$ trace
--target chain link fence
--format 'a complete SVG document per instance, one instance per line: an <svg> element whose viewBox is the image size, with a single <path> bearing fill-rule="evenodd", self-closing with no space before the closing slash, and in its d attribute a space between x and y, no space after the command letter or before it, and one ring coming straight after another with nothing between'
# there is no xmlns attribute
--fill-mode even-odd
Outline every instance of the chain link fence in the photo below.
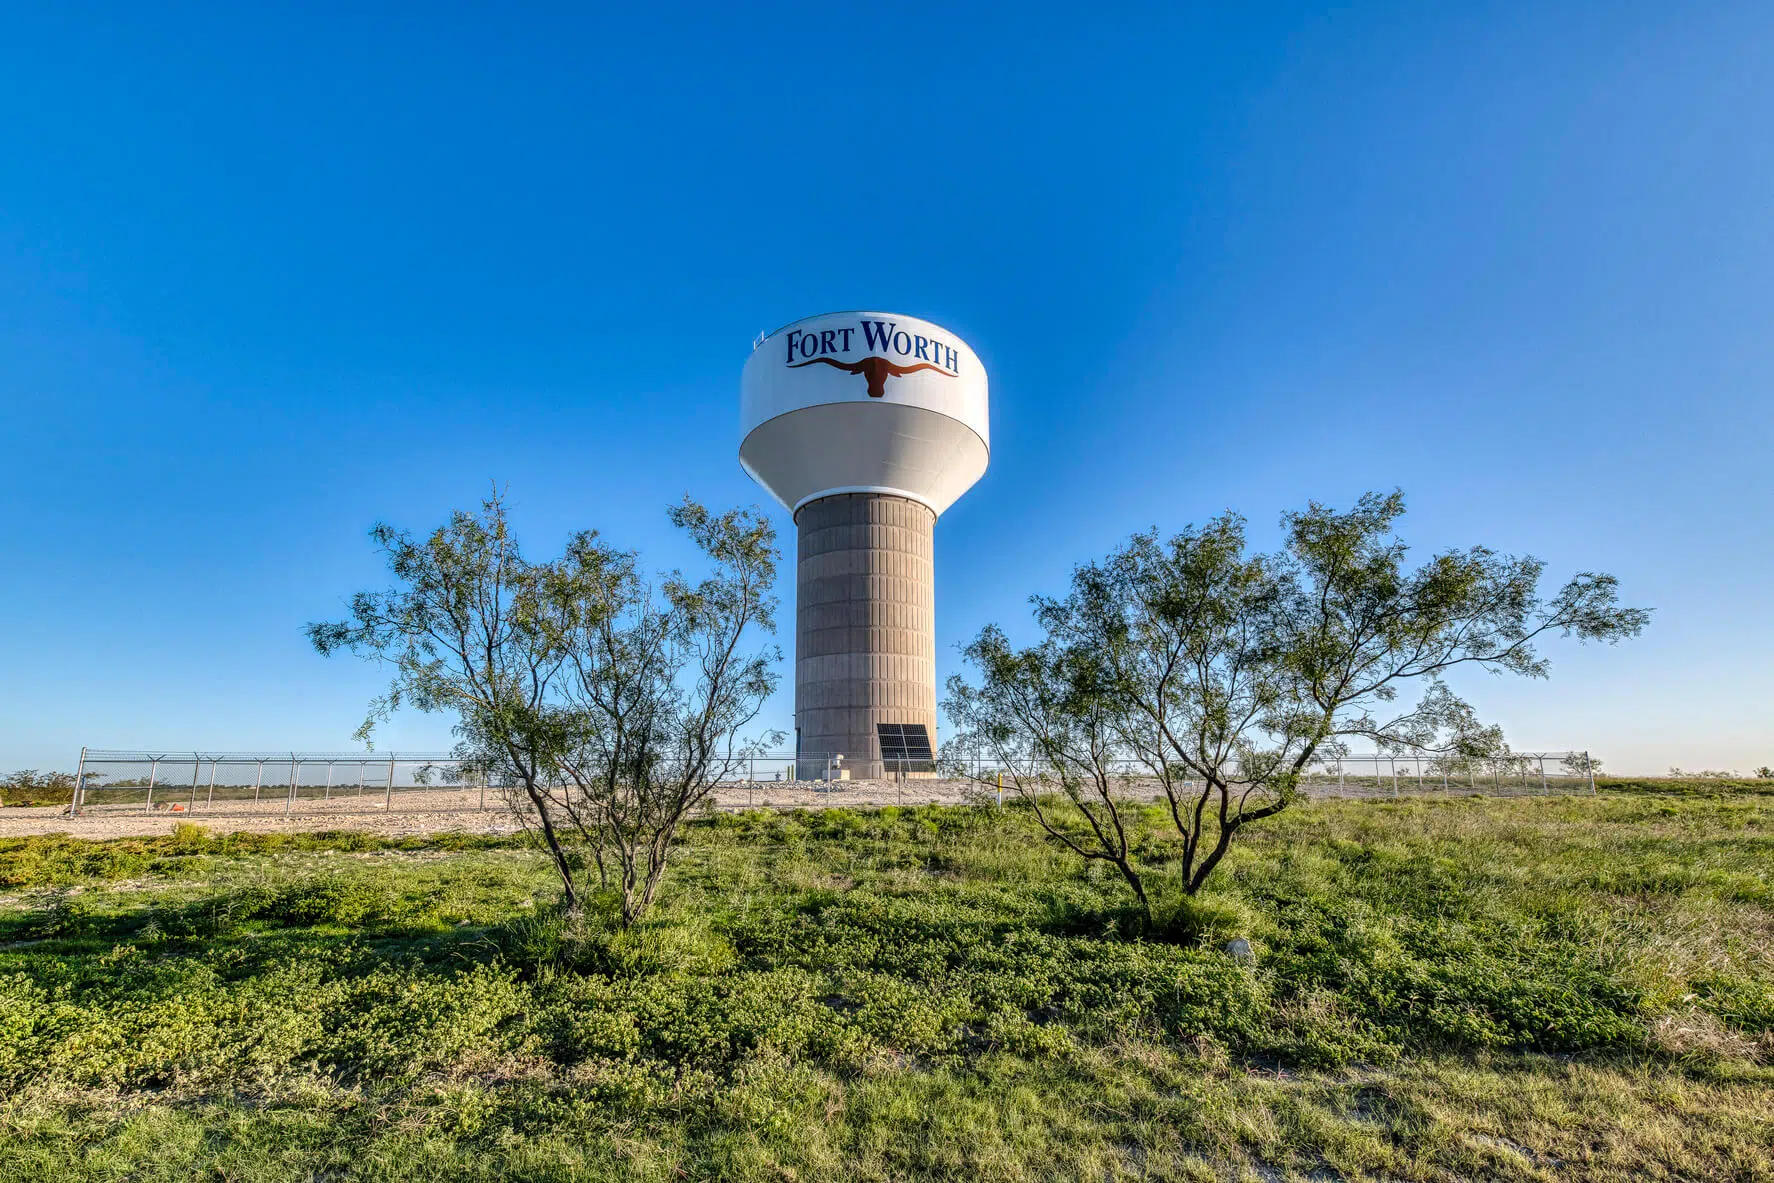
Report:
<svg viewBox="0 0 1774 1183"><path fill-rule="evenodd" d="M1321 795L1357 795L1448 792L1482 793L1488 795L1524 795L1578 792L1595 793L1595 762L1587 751L1506 753L1493 756L1445 756L1417 753L1351 755L1317 762L1304 771L1303 788Z"/></svg>
<svg viewBox="0 0 1774 1183"><path fill-rule="evenodd" d="M70 812L75 816L137 812L181 815L290 817L325 813L482 811L504 808L503 787L450 755L426 753L166 752L87 749L81 754ZM718 809L856 804L999 803L1014 783L1008 765L985 754L950 754L941 760L886 761L866 779L840 761L767 753L746 758L732 779L717 787L712 803ZM1322 760L1305 769L1300 788L1309 796L1394 796L1429 794L1529 795L1595 791L1593 762L1586 751L1559 751L1462 758L1416 753L1369 753ZM1156 797L1160 789L1148 770L1135 761L1119 761L1110 767L1129 797Z"/></svg>
<svg viewBox="0 0 1774 1183"><path fill-rule="evenodd" d="M85 749L78 764L72 809L75 814L138 811L184 813L294 813L297 809L324 806L331 810L422 808L440 792L477 794L479 807L487 807L487 782L450 755L405 753L309 753L126 751Z"/></svg>
<svg viewBox="0 0 1774 1183"><path fill-rule="evenodd" d="M1595 762L1587 751L1509 752L1490 756L1455 756L1413 752L1352 754L1316 760L1302 770L1299 786L1308 796L1357 796L1460 793L1499 796L1540 795L1576 792L1595 793ZM979 783L991 782L1001 774L1008 780L1012 763L981 755L961 755L945 761L948 776L958 774ZM1143 787L1156 795L1159 784L1149 768L1138 760L1108 760L1108 773L1126 784L1134 796Z"/></svg>

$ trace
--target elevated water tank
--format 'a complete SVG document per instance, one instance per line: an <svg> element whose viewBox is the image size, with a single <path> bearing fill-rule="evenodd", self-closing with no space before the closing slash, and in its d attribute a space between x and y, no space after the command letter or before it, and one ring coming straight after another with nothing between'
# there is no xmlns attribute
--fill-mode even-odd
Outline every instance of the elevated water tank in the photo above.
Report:
<svg viewBox="0 0 1774 1183"><path fill-rule="evenodd" d="M988 383L979 359L960 337L927 321L899 314L847 311L806 318L760 339L742 373L740 464L792 513L797 524L796 741L801 776L816 776L838 754L855 777L932 773L937 739L934 633L933 529L936 518L983 475L989 458Z"/></svg>

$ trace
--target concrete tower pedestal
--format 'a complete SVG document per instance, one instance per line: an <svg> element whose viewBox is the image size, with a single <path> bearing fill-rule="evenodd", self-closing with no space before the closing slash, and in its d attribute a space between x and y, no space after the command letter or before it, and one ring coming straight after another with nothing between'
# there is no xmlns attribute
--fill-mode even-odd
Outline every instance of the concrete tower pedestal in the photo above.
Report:
<svg viewBox="0 0 1774 1183"><path fill-rule="evenodd" d="M808 502L798 511L797 616L795 663L797 752L801 776L822 776L826 759L838 754L854 778L930 775L929 758L937 744L933 542L936 515L928 506L898 495L848 492ZM907 725L924 728L922 739L906 732ZM881 726L888 727L885 752Z"/></svg>

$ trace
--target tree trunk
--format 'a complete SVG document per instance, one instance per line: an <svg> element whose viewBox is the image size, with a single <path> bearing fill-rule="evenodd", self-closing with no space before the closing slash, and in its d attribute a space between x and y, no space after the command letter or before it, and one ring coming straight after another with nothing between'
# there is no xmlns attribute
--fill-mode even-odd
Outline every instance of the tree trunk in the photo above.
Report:
<svg viewBox="0 0 1774 1183"><path fill-rule="evenodd" d="M1189 878L1184 892L1191 897L1197 894L1228 849L1237 828L1237 823L1222 823L1219 838L1214 848Z"/></svg>
<svg viewBox="0 0 1774 1183"><path fill-rule="evenodd" d="M1142 918L1142 933L1149 933L1153 927L1153 915L1148 898L1144 890L1142 879L1127 861L1118 861L1116 865L1137 898Z"/></svg>
<svg viewBox="0 0 1774 1183"><path fill-rule="evenodd" d="M577 911L579 903L571 868L553 825L546 800L531 780L526 779L525 786L532 803L536 807L547 847L563 884L563 904L568 911Z"/></svg>

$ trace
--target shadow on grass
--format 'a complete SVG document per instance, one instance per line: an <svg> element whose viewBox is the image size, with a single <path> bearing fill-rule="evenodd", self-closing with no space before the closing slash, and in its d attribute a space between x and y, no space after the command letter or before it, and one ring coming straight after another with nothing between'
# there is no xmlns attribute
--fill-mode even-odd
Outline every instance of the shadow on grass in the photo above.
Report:
<svg viewBox="0 0 1774 1183"><path fill-rule="evenodd" d="M16 951L81 963L104 957L120 946L132 946L165 957L223 954L234 948L261 952L272 945L288 950L357 947L381 957L415 959L421 962L489 961L501 951L486 940L487 927L448 923L422 905L403 907L403 901L385 892L354 891L346 881L328 878L305 880L277 889L238 889L178 903L158 903L117 912L96 911L79 896L60 891L39 909L0 921L0 954Z"/></svg>

